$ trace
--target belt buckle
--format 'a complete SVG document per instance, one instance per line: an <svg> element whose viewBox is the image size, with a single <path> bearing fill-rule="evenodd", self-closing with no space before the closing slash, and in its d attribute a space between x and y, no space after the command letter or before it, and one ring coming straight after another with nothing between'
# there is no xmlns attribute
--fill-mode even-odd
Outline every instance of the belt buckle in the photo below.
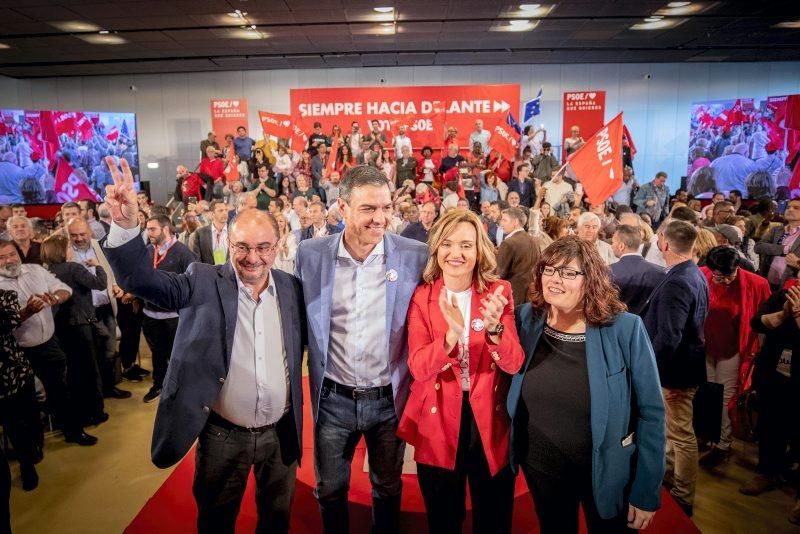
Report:
<svg viewBox="0 0 800 534"><path fill-rule="evenodd" d="M355 401L359 398L360 394L362 394L366 392L368 388L356 387L352 389L352 396Z"/></svg>

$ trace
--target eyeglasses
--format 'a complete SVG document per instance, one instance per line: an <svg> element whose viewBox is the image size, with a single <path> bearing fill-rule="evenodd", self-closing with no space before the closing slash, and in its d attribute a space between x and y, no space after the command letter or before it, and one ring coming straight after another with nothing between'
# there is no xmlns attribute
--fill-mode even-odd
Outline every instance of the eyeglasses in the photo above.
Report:
<svg viewBox="0 0 800 534"><path fill-rule="evenodd" d="M276 245L267 243L265 244L260 244L254 247L251 247L243 243L233 243L232 247L236 255L242 256L249 255L250 251L255 251L257 255L264 256L272 252L276 249Z"/></svg>
<svg viewBox="0 0 800 534"><path fill-rule="evenodd" d="M738 267L732 273L728 275L724 275L716 271L712 271L711 276L712 274L712 280L718 283L731 283L735 280L738 273Z"/></svg>
<svg viewBox="0 0 800 534"><path fill-rule="evenodd" d="M560 277L564 280L573 280L579 275L585 275L585 273L565 266L559 267L555 267L547 265L547 266L542 267L540 271L541 275L550 277L558 273Z"/></svg>

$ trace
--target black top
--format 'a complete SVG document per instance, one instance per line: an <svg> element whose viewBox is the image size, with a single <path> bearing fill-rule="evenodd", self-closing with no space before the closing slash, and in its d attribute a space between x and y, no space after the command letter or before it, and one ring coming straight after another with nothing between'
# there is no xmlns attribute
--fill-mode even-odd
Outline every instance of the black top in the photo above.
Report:
<svg viewBox="0 0 800 534"><path fill-rule="evenodd" d="M42 264L40 257L40 250L41 246L40 243L31 240L27 255L24 254L22 250L16 242L12 242L17 250L23 264Z"/></svg>
<svg viewBox="0 0 800 534"><path fill-rule="evenodd" d="M55 323L60 328L70 326L90 324L96 320L95 311L92 296L92 290L102 291L107 289L107 275L101 266L95 266L96 274L92 274L90 270L80 263L66 261L61 263L48 266L49 270L62 282L72 289L72 294L70 298L60 305L55 315Z"/></svg>
<svg viewBox="0 0 800 534"><path fill-rule="evenodd" d="M519 416L515 418L516 447L520 458L529 468L551 475L558 476L570 473L584 473L591 468L592 444L590 417L590 397L586 350L585 335L568 334L557 331L546 325L533 355L533 359L524 377L519 408Z"/></svg>
<svg viewBox="0 0 800 534"><path fill-rule="evenodd" d="M429 235L429 231L425 229L421 222L411 223L405 228L400 236L419 241L423 243L427 243Z"/></svg>

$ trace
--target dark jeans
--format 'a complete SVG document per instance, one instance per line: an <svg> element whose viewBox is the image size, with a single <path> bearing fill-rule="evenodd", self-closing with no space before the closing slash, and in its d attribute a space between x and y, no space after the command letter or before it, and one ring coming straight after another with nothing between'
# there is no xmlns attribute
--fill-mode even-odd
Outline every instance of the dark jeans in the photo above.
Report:
<svg viewBox="0 0 800 534"><path fill-rule="evenodd" d="M291 426L291 411L278 424L259 433L252 433L243 429L231 429L231 425L214 424L211 419L200 434L196 451L196 461L193 492L198 508L198 519L197 526L199 534L213 534L234 533L236 520L251 468L253 468L256 484L256 502L258 513L257 533L284 533L289 531L291 505L294 493L297 462L283 451L279 435L292 435L288 430L284 432L282 428Z"/></svg>
<svg viewBox="0 0 800 534"><path fill-rule="evenodd" d="M104 411L103 386L101 379L95 352L95 340L91 324L82 325L60 325L57 329L59 340L66 356L67 368L67 381L70 394L73 398L80 415L83 419L100 416Z"/></svg>
<svg viewBox="0 0 800 534"><path fill-rule="evenodd" d="M142 329L143 314L140 308L136 313L132 304L123 304L121 299L117 299L117 319L121 334L118 351L123 369L127 369L134 365L138 354ZM138 306L141 308L141 302Z"/></svg>
<svg viewBox="0 0 800 534"><path fill-rule="evenodd" d="M315 493L320 505L324 532L330 534L347 534L349 530L348 497L352 461L356 445L364 436L369 457L370 479L372 486L373 512L373 533L390 534L398 531L398 525L402 485L401 478L405 443L396 436L398 422L392 397L352 399L323 385L317 421L314 430L314 458L317 483Z"/></svg>
<svg viewBox="0 0 800 534"><path fill-rule="evenodd" d="M16 394L0 399L0 420L13 447L20 464L32 464L41 457L42 453L43 432L38 405L36 399L34 381L32 377Z"/></svg>
<svg viewBox="0 0 800 534"><path fill-rule="evenodd" d="M486 457L467 393L463 397L460 428L455 471L417 463L419 484L424 498L430 533L440 534L460 534L466 514L465 503L467 481L469 483L473 512L473 533L506 533L511 531L515 478L509 467L505 466L493 478L490 474Z"/></svg>
<svg viewBox="0 0 800 534"><path fill-rule="evenodd" d="M10 498L11 476L9 466L3 451L3 447L0 447L0 534L11 534L10 517Z"/></svg>
<svg viewBox="0 0 800 534"><path fill-rule="evenodd" d="M142 327L144 335L152 354L153 370L153 387L156 389L161 389L163 385L163 381L168 367L179 319L178 318L162 319L155 319L145 316L142 323Z"/></svg>
<svg viewBox="0 0 800 534"><path fill-rule="evenodd" d="M793 456L800 454L800 390L790 379L774 371L764 385L760 385L758 391L758 401L759 419L758 423L759 443L759 460L757 472L769 477L779 477L793 462L787 455L787 447L791 449ZM797 491L800 499L800 478L798 478Z"/></svg>
<svg viewBox="0 0 800 534"><path fill-rule="evenodd" d="M101 378L102 390L106 393L110 392L115 386L118 381L117 377L118 373L116 368L118 360L118 355L116 349L116 321L113 314L113 310L110 304L101 306L95 308L95 314L98 322L93 329L93 335L96 359Z"/></svg>
<svg viewBox="0 0 800 534"><path fill-rule="evenodd" d="M83 431L78 408L68 391L66 368L66 357L59 345L58 339L54 336L45 342L38 346L23 348L23 352L30 362L34 372L42 382L47 394L47 404L51 413L62 423L65 436L73 436Z"/></svg>
<svg viewBox="0 0 800 534"><path fill-rule="evenodd" d="M539 521L541 534L563 534L578 533L579 519L579 504L582 505L589 534L601 533L605 534L633 532L627 526L627 508L617 517L610 519L601 518L595 505L591 485L591 472L579 473L564 473L557 476L536 471L522 464L522 470L532 496Z"/></svg>

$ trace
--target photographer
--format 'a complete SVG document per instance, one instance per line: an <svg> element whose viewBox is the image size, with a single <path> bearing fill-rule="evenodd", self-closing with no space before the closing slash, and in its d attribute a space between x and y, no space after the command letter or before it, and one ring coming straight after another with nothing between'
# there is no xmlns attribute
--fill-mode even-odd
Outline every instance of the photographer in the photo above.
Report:
<svg viewBox="0 0 800 534"><path fill-rule="evenodd" d="M533 157L531 161L533 169L533 174L534 178L538 178L544 181L548 181L554 171L558 170L559 166L558 160L552 155L552 145L548 142L544 142L542 145L541 153Z"/></svg>

